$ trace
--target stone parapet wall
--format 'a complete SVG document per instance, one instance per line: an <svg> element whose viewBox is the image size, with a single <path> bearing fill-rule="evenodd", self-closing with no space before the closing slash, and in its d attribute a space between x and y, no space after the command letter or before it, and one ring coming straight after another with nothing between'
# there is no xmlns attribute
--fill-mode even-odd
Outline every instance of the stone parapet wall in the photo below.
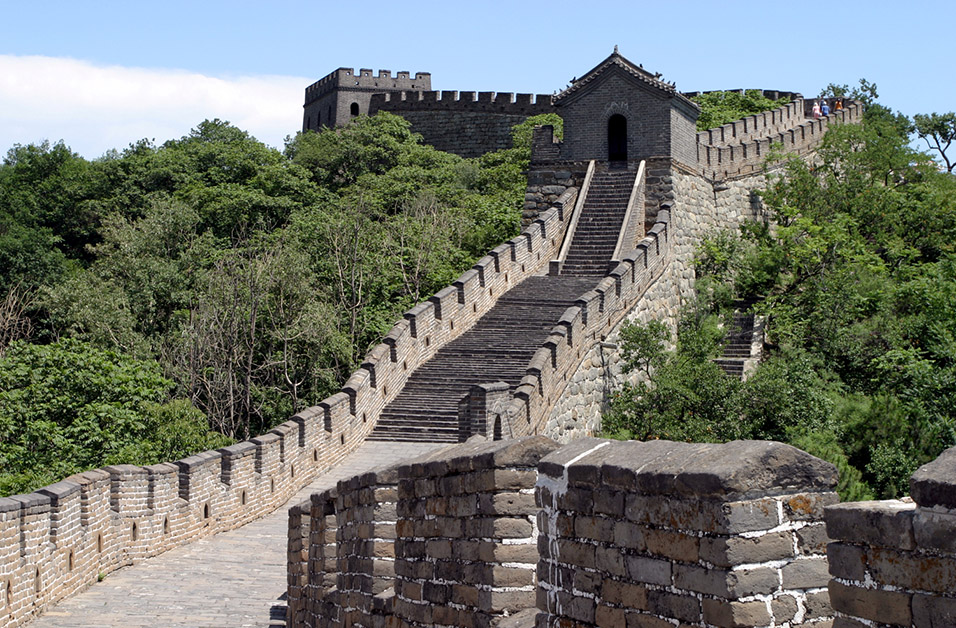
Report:
<svg viewBox="0 0 956 628"><path fill-rule="evenodd" d="M313 495L311 500L289 510L289 603L288 626L335 627L489 626L495 619L535 605L535 569L538 557L534 490L538 461L559 445L541 436L519 440L474 442L441 450L405 464L340 482L336 489Z"/></svg>
<svg viewBox="0 0 956 628"><path fill-rule="evenodd" d="M394 628L444 626L490 626L503 617L534 605L537 552L536 508L534 494L537 462L558 445L545 437L530 437L518 440L477 442L458 446L398 467L398 514L395 574Z"/></svg>
<svg viewBox="0 0 956 628"><path fill-rule="evenodd" d="M786 97L786 104L772 110L751 115L721 126L698 132L696 138L698 144L714 146L725 146L753 141L774 135L797 126L806 120L804 113L804 102L800 94L761 91L762 93Z"/></svg>
<svg viewBox="0 0 956 628"><path fill-rule="evenodd" d="M833 628L889 627L938 628L956 626L956 447L945 452L936 460L920 468L911 478L911 499L840 504L826 508L826 530L832 541L828 547L831 577L829 591L836 617Z"/></svg>
<svg viewBox="0 0 956 628"><path fill-rule="evenodd" d="M550 95L542 95L484 92L429 91L409 91L374 94L371 98L368 111L370 116L381 110L399 115L411 123L413 131L422 135L424 142L440 150L470 158L511 147L511 128L531 116L554 111Z"/></svg>
<svg viewBox="0 0 956 628"><path fill-rule="evenodd" d="M511 114L530 116L554 111L551 95L545 94L534 95L521 93L452 91L409 91L375 94L371 99L372 108L371 113L381 110L396 112L403 111L430 111L443 110Z"/></svg>
<svg viewBox="0 0 956 628"><path fill-rule="evenodd" d="M646 443L581 439L541 459L536 495L541 511L539 515L538 626L714 626L813 626L828 621L826 539L822 522L823 506L837 502L834 467L788 445L770 442L741 441L719 445L654 441Z"/></svg>
<svg viewBox="0 0 956 628"><path fill-rule="evenodd" d="M702 627L831 626L823 507L836 503L834 467L786 444L742 440L721 445L657 441L646 443L583 439L563 447L545 437L533 436L513 440L472 442L435 452L391 469L353 478L289 511L289 626L477 627L507 625L524 610L538 608L536 626L698 626Z"/></svg>
<svg viewBox="0 0 956 628"><path fill-rule="evenodd" d="M570 188L517 237L496 248L449 286L407 312L379 344L369 352L360 369L353 373L340 391L261 436L214 451L208 451L177 461L145 467L122 465L82 473L28 495L17 495L0 499L0 626L18 626L49 605L86 587L112 571L208 535L238 527L277 509L318 473L333 467L361 444L374 427L383 408L397 396L411 372L448 342L466 332L510 287L539 272L558 251L577 193Z"/></svg>
<svg viewBox="0 0 956 628"><path fill-rule="evenodd" d="M312 495L311 500L290 508L287 613L289 625L330 627L346 626L384 628L387 616L391 614L395 575L395 555L397 484L397 474L394 468L367 473L339 482L337 488Z"/></svg>
<svg viewBox="0 0 956 628"><path fill-rule="evenodd" d="M862 118L862 107L859 103L848 101L846 108L819 119L804 119L795 126L757 139L747 139L742 142L724 145L712 145L698 142L697 147L698 166L703 176L711 180L719 180L752 174L760 171L775 145L779 145L782 151L787 154L803 155L812 151L819 145L830 124L859 122ZM699 141L702 134L698 134Z"/></svg>

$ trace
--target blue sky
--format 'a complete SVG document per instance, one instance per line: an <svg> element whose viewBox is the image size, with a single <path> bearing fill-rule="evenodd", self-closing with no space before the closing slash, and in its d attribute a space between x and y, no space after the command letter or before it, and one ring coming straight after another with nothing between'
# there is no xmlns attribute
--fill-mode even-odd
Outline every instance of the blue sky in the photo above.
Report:
<svg viewBox="0 0 956 628"><path fill-rule="evenodd" d="M227 119L271 146L281 147L284 137L300 129L304 87L337 67L347 67L431 72L433 89L551 93L600 62L618 44L623 55L674 82L684 91L749 87L798 91L810 97L830 82L855 84L861 76L878 85L881 103L908 114L956 110L956 84L953 80L951 28L956 21L956 6L951 2L832 1L816 3L658 0L654 2L324 2L167 1L163 3L59 0L31 2L0 0L0 152L13 145L60 139L88 158L146 137L161 141L181 136L205 118Z"/></svg>

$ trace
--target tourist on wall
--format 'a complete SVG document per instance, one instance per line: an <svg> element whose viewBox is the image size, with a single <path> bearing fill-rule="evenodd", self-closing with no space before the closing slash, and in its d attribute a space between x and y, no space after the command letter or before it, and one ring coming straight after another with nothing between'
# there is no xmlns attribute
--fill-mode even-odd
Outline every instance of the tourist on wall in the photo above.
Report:
<svg viewBox="0 0 956 628"><path fill-rule="evenodd" d="M819 119L821 114L821 109L819 103L816 101L814 101L812 110L812 114L814 119Z"/></svg>
<svg viewBox="0 0 956 628"><path fill-rule="evenodd" d="M822 116L827 117L830 113L830 109L828 104L826 100L822 100L821 103L821 112Z"/></svg>

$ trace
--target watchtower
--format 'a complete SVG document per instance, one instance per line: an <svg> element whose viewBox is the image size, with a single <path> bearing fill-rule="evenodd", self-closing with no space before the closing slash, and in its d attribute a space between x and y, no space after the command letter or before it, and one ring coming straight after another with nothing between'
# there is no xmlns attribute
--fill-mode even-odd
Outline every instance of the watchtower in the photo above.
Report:
<svg viewBox="0 0 956 628"><path fill-rule="evenodd" d="M431 74L426 72L417 72L413 77L409 71L399 71L394 78L389 70L379 70L377 77L370 68L357 70L342 67L332 72L308 87L305 94L303 125L303 131L344 125L352 118L369 113L369 105L372 95L378 93L418 91L431 91Z"/></svg>
<svg viewBox="0 0 956 628"><path fill-rule="evenodd" d="M555 110L564 120L564 140L559 146L536 140L536 149L533 161L558 161L585 162L589 160L625 162L657 157L666 157L696 167L696 120L700 112L699 107L676 90L674 84L661 80L661 75L650 72L620 55L616 48L611 55L553 98Z"/></svg>

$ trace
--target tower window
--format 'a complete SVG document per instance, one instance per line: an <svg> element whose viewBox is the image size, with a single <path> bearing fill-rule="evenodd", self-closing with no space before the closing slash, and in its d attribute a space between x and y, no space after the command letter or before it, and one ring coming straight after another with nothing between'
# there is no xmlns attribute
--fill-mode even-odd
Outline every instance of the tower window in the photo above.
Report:
<svg viewBox="0 0 956 628"><path fill-rule="evenodd" d="M350 112L352 117L355 117L359 115L359 107L358 103L353 102L350 107Z"/></svg>

